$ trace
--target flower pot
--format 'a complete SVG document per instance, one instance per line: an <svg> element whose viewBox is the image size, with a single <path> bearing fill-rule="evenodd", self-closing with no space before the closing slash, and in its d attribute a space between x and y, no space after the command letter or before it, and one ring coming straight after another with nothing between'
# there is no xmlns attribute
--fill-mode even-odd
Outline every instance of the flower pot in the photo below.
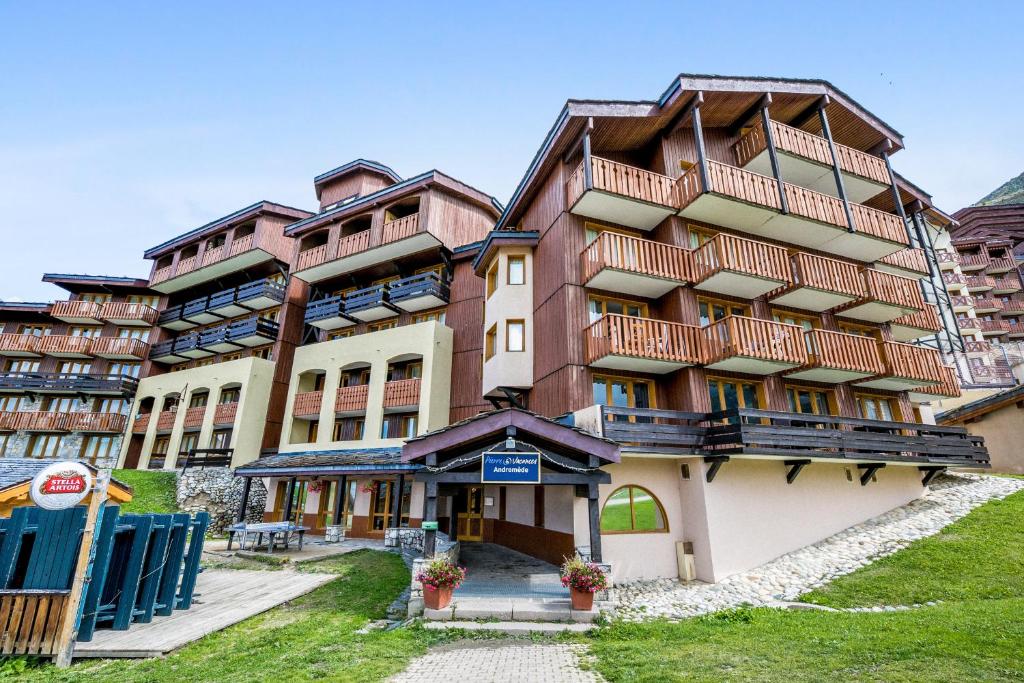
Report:
<svg viewBox="0 0 1024 683"><path fill-rule="evenodd" d="M423 591L423 596L425 607L434 610L443 609L450 604L453 592L453 587L440 587L433 591L428 587L424 586Z"/></svg>
<svg viewBox="0 0 1024 683"><path fill-rule="evenodd" d="M571 588L570 590L572 609L582 611L589 611L593 609L594 593L586 591L581 591Z"/></svg>

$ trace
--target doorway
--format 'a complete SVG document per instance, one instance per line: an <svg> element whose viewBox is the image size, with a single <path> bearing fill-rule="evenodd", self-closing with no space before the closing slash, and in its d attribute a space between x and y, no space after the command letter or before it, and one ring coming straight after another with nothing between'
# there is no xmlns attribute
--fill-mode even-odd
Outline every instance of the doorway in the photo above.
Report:
<svg viewBox="0 0 1024 683"><path fill-rule="evenodd" d="M472 485L465 488L463 495L455 497L455 502L457 513L457 540L462 541L483 541L483 485Z"/></svg>

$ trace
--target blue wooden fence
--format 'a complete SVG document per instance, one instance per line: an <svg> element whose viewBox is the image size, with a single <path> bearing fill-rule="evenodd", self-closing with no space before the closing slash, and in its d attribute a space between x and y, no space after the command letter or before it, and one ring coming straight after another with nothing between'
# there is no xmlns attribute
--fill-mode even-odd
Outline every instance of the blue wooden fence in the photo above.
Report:
<svg viewBox="0 0 1024 683"><path fill-rule="evenodd" d="M148 623L155 616L168 616L176 609L188 609L192 604L205 532L209 524L209 514L201 512L192 517L187 514L143 514L121 515L118 506L105 506L101 510L94 539L95 557L83 599L77 641L88 642L98 626L126 631L132 623ZM37 591L67 591L71 585L85 522L86 508L79 507L58 511L49 511L34 507L14 508L10 519L0 519L0 591L12 595ZM0 641L13 626L13 621L0 624Z"/></svg>

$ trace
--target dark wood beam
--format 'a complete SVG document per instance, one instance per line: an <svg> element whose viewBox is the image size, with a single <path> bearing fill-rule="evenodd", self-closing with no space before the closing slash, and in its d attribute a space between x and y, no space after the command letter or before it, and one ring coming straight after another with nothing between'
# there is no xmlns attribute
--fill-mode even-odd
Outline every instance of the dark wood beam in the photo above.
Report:
<svg viewBox="0 0 1024 683"><path fill-rule="evenodd" d="M918 467L919 470L924 473L922 480L922 486L928 486L935 476L941 472L945 471L947 467Z"/></svg>
<svg viewBox="0 0 1024 683"><path fill-rule="evenodd" d="M765 93L758 98L743 112L735 120L727 129L727 133L730 137L738 135L744 127L745 127L759 114L763 108L768 107L772 102L772 98L771 93Z"/></svg>
<svg viewBox="0 0 1024 683"><path fill-rule="evenodd" d="M787 484L792 484L799 475L803 468L810 464L812 460L806 459L800 460L788 460L784 461L785 466L789 467L789 469L786 476Z"/></svg>
<svg viewBox="0 0 1024 683"><path fill-rule="evenodd" d="M698 90L664 129L668 131L664 137L670 137L681 129L691 114L694 108L701 105L704 100L703 93Z"/></svg>
<svg viewBox="0 0 1024 683"><path fill-rule="evenodd" d="M593 129L593 118L588 116L588 119L582 130L577 138L563 156L563 162L568 163L584 143L584 140Z"/></svg>
<svg viewBox="0 0 1024 683"><path fill-rule="evenodd" d="M569 485L599 483L611 483L611 475L605 471L600 470L587 473L576 473L542 472L540 484L545 485ZM414 474L415 480L435 484L479 484L481 479L481 473L477 471L469 472L421 472Z"/></svg>
<svg viewBox="0 0 1024 683"><path fill-rule="evenodd" d="M902 201L895 174L892 168L888 153L884 150L881 155L885 163L890 179L890 188L893 198L895 208L902 221L909 240L912 240L910 228L907 222L907 218Z"/></svg>
<svg viewBox="0 0 1024 683"><path fill-rule="evenodd" d="M712 191L708 172L707 157L703 133L700 109L700 105L695 105L692 111L691 118L699 169L699 173L701 180L701 188L702 192L708 192Z"/></svg>
<svg viewBox="0 0 1024 683"><path fill-rule="evenodd" d="M347 475L343 474L338 479L335 495L333 518L333 524L336 526L341 524L342 520L342 516L347 490Z"/></svg>
<svg viewBox="0 0 1024 683"><path fill-rule="evenodd" d="M818 114L823 136L827 140L831 156L834 179L838 194L843 204L849 232L854 232L856 228L850 205L845 188L838 155L834 140L832 136L826 111L827 97L819 101Z"/></svg>
<svg viewBox="0 0 1024 683"><path fill-rule="evenodd" d="M790 120L787 124L798 129L817 115L819 109L828 105L831 101L827 95L823 95L815 100L807 107Z"/></svg>
<svg viewBox="0 0 1024 683"><path fill-rule="evenodd" d="M858 468L862 470L863 472L860 477L860 482L862 486L866 486L877 472L879 470L887 466L883 463L870 463L868 464L858 464Z"/></svg>
<svg viewBox="0 0 1024 683"><path fill-rule="evenodd" d="M294 489L296 482L296 477L291 477L288 481L285 493L286 498L284 507L282 508L284 519L280 520L284 522L289 522L291 519Z"/></svg>
<svg viewBox="0 0 1024 683"><path fill-rule="evenodd" d="M730 461L730 456L707 456L703 460L710 465L706 473L706 483L712 483L723 463Z"/></svg>
<svg viewBox="0 0 1024 683"><path fill-rule="evenodd" d="M584 179L585 189L589 190L593 188L593 169L591 161L592 154L590 133L593 129L593 118L589 117L582 141L583 153Z"/></svg>
<svg viewBox="0 0 1024 683"><path fill-rule="evenodd" d="M769 93L762 98L761 106L759 110L761 122L773 175L776 180L780 203L780 210L782 214L788 214L789 210L784 181L782 176L772 129L770 115L768 106L772 100Z"/></svg>
<svg viewBox="0 0 1024 683"><path fill-rule="evenodd" d="M252 477L244 477L243 490L241 500L241 504L237 515L236 516L236 522L241 523L245 522L246 511L251 489Z"/></svg>
<svg viewBox="0 0 1024 683"><path fill-rule="evenodd" d="M600 509L597 496L588 497L589 538L590 542L590 556L591 562L598 563L602 563L602 554L600 524Z"/></svg>

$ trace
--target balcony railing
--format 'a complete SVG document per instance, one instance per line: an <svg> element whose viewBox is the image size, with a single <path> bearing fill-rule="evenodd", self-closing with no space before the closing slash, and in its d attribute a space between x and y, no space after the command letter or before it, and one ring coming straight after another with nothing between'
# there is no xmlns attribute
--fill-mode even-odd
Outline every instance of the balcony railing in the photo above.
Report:
<svg viewBox="0 0 1024 683"><path fill-rule="evenodd" d="M928 269L926 256L923 249L913 248L907 248L884 257L880 260L880 262L901 270L924 275L928 274Z"/></svg>
<svg viewBox="0 0 1024 683"><path fill-rule="evenodd" d="M98 357L113 359L131 359L140 360L145 359L149 351L149 344L140 339L116 337L100 337L93 340L92 354Z"/></svg>
<svg viewBox="0 0 1024 683"><path fill-rule="evenodd" d="M125 416L117 413L52 412L47 411L25 411L21 412L8 412L0 413L0 430L12 430L50 432L92 432L119 433L124 431L126 420Z"/></svg>
<svg viewBox="0 0 1024 683"><path fill-rule="evenodd" d="M416 406L419 404L421 379L417 378L412 379L390 381L385 383L384 400L384 408L394 408Z"/></svg>
<svg viewBox="0 0 1024 683"><path fill-rule="evenodd" d="M216 425L233 424L237 414L238 402L230 402L217 404L214 412L213 423Z"/></svg>
<svg viewBox="0 0 1024 683"><path fill-rule="evenodd" d="M588 189L619 196L637 201L669 207L675 207L672 196L673 180L666 176L599 157L590 156L592 188L587 188L585 180L586 176L585 161L580 164L567 181L567 198L569 206L573 206Z"/></svg>
<svg viewBox="0 0 1024 683"><path fill-rule="evenodd" d="M183 428L196 428L202 425L206 410L206 406L197 406L186 408L183 424Z"/></svg>
<svg viewBox="0 0 1024 683"><path fill-rule="evenodd" d="M39 343L42 337L28 334L12 333L2 333L0 336L0 355L18 356L27 357L35 357L40 355L39 347Z"/></svg>
<svg viewBox="0 0 1024 683"><path fill-rule="evenodd" d="M200 268L207 267L252 250L257 246L254 233L243 236L239 236L229 244L223 245L206 250L201 257L195 255L179 259L176 267L173 265L155 270L151 279L151 284L158 284L182 275L190 273Z"/></svg>
<svg viewBox="0 0 1024 683"><path fill-rule="evenodd" d="M329 298L308 302L304 316L304 322L309 325L328 330L356 325L359 321L345 314L345 304L343 295L336 295Z"/></svg>
<svg viewBox="0 0 1024 683"><path fill-rule="evenodd" d="M793 281L788 254L784 248L723 233L719 233L692 253L693 279L700 289L722 289L740 296L756 297ZM738 282L736 277L726 277L720 285L712 279L720 273L743 276L756 279L761 282L744 281Z"/></svg>
<svg viewBox="0 0 1024 683"><path fill-rule="evenodd" d="M414 312L447 304L450 299L450 291L448 283L437 273L433 271L414 275L388 283L389 301L409 312Z"/></svg>
<svg viewBox="0 0 1024 683"><path fill-rule="evenodd" d="M67 322L100 323L101 304L95 302L79 300L55 301L51 310L51 316L57 319Z"/></svg>
<svg viewBox="0 0 1024 683"><path fill-rule="evenodd" d="M589 283L605 270L618 271L636 276L665 281L665 285L658 291L691 281L691 252L687 249L649 240L642 239L608 231L604 231L582 251L582 279L584 283ZM612 274L589 286L616 290L615 283L621 283L622 278ZM606 279L608 287L602 287L602 281ZM643 295L643 292L630 291L631 293Z"/></svg>
<svg viewBox="0 0 1024 683"><path fill-rule="evenodd" d="M1008 297L1003 306L1003 315L1024 315L1024 296L1018 295L1013 295L1015 296Z"/></svg>
<svg viewBox="0 0 1024 683"><path fill-rule="evenodd" d="M790 375L813 381L830 381L843 382L856 378L877 375L884 371L875 340L869 337L818 329L804 330L808 351L808 359L806 365Z"/></svg>
<svg viewBox="0 0 1024 683"><path fill-rule="evenodd" d="M941 358L937 350L916 345L897 342L881 342L879 345L881 358L885 367L884 375L889 377L902 378L926 384L940 383L943 379Z"/></svg>
<svg viewBox="0 0 1024 683"><path fill-rule="evenodd" d="M102 320L125 326L152 326L157 320L159 314L155 309L147 305L137 303L117 302L104 303L100 311L100 316Z"/></svg>
<svg viewBox="0 0 1024 683"><path fill-rule="evenodd" d="M959 261L962 270L967 271L984 269L989 265L990 259L986 251L985 253L967 254L961 252Z"/></svg>
<svg viewBox="0 0 1024 683"><path fill-rule="evenodd" d="M865 289L865 297L839 309L836 314L842 317L879 323L890 322L896 318L922 310L925 306L920 286L916 280L868 268L862 270Z"/></svg>
<svg viewBox="0 0 1024 683"><path fill-rule="evenodd" d="M879 462L904 462L928 466L956 466L987 467L989 458L982 437L971 436L962 428L833 416L823 416L739 408L715 413L688 413L664 410L601 406L600 435L619 442L625 450L648 452L654 447L660 452L705 455L771 455L781 458L798 459L802 458L847 459L852 463Z"/></svg>
<svg viewBox="0 0 1024 683"><path fill-rule="evenodd" d="M1007 333L1010 331L1010 326L1008 322L1001 320L989 320L979 319L977 322L977 327L981 330L982 334L989 335L999 335Z"/></svg>
<svg viewBox="0 0 1024 683"><path fill-rule="evenodd" d="M980 321L978 318L967 316L957 317L957 323L960 330L969 332L980 331Z"/></svg>
<svg viewBox="0 0 1024 683"><path fill-rule="evenodd" d="M39 338L39 351L44 355L59 357L88 357L92 355L93 338L81 336L47 335Z"/></svg>
<svg viewBox="0 0 1024 683"><path fill-rule="evenodd" d="M926 305L920 311L902 316L892 321L892 325L906 327L933 332L938 332L942 330L942 324L934 306L930 305Z"/></svg>
<svg viewBox="0 0 1024 683"><path fill-rule="evenodd" d="M337 244L337 259L367 250L370 245L371 230L366 230L341 237Z"/></svg>
<svg viewBox="0 0 1024 683"><path fill-rule="evenodd" d="M132 434L145 434L150 423L151 413L138 413L132 425Z"/></svg>
<svg viewBox="0 0 1024 683"><path fill-rule="evenodd" d="M936 259L941 268L945 269L947 268L951 268L959 264L959 257L956 252L946 251L936 251Z"/></svg>
<svg viewBox="0 0 1024 683"><path fill-rule="evenodd" d="M363 384L344 387L339 387L336 391L334 408L336 413L353 412L365 412L367 405L369 385Z"/></svg>
<svg viewBox="0 0 1024 683"><path fill-rule="evenodd" d="M157 429L160 430L165 431L173 429L177 415L177 410L165 410L158 413L157 422Z"/></svg>
<svg viewBox="0 0 1024 683"><path fill-rule="evenodd" d="M954 295L950 297L951 307L955 310L965 310L974 307L974 298L970 296Z"/></svg>
<svg viewBox="0 0 1024 683"><path fill-rule="evenodd" d="M986 270L987 274L1001 274L1012 270L1016 268L1016 261L1011 257L1001 257L997 258L991 258L990 262Z"/></svg>
<svg viewBox="0 0 1024 683"><path fill-rule="evenodd" d="M415 213L410 215L387 222L383 225L382 234L382 244L387 244L401 240L410 237L418 232L419 220L419 214Z"/></svg>
<svg viewBox="0 0 1024 683"><path fill-rule="evenodd" d="M323 392L321 391L309 391L295 394L293 413L294 417L309 418L319 417Z"/></svg>
<svg viewBox="0 0 1024 683"><path fill-rule="evenodd" d="M974 308L977 313L991 313L1001 311L1003 310L1004 306L1003 302L998 299L987 297L979 297L974 299Z"/></svg>
<svg viewBox="0 0 1024 683"><path fill-rule="evenodd" d="M206 309L211 312L224 317L233 317L243 315L254 310L261 310L280 305L284 301L285 293L285 284L265 278L241 286L218 292L210 296Z"/></svg>
<svg viewBox="0 0 1024 683"><path fill-rule="evenodd" d="M699 327L651 319L609 314L602 317L586 329L586 363L600 367L618 367L614 361L609 362L610 358L622 358L625 366L629 365L629 359L653 362L664 371L688 365L703 364L705 357L705 345ZM647 367L641 364L637 367Z"/></svg>
<svg viewBox="0 0 1024 683"><path fill-rule="evenodd" d="M804 252L797 252L791 257L792 285L779 290L771 296L773 303L816 311L824 311L854 300L863 298L865 294L865 286L858 267L851 263L823 257Z"/></svg>
<svg viewBox="0 0 1024 683"><path fill-rule="evenodd" d="M994 277L982 275L976 275L974 276L965 276L965 282L969 291L985 291L992 290L997 283Z"/></svg>
<svg viewBox="0 0 1024 683"><path fill-rule="evenodd" d="M125 431L127 416L117 413L87 413L77 412L70 414L69 427L71 431L117 433Z"/></svg>
<svg viewBox="0 0 1024 683"><path fill-rule="evenodd" d="M926 386L919 389L917 393L938 397L953 398L961 396L961 384L955 368L947 366L942 366L941 373L943 380L939 384Z"/></svg>
<svg viewBox="0 0 1024 683"><path fill-rule="evenodd" d="M945 284L949 286L966 286L967 282L966 278L964 275L951 272L942 273L942 277Z"/></svg>
<svg viewBox="0 0 1024 683"><path fill-rule="evenodd" d="M89 395L115 395L128 396L135 393L139 382L134 378L122 375L25 372L2 372L0 376L0 390L11 392L79 393Z"/></svg>
<svg viewBox="0 0 1024 683"><path fill-rule="evenodd" d="M400 311L390 303L390 286L386 283L381 283L350 292L345 295L345 313L365 322L369 322L397 315Z"/></svg>
<svg viewBox="0 0 1024 683"><path fill-rule="evenodd" d="M765 374L808 363L807 346L800 326L740 316L730 315L704 328L708 352L708 366L728 370Z"/></svg>
<svg viewBox="0 0 1024 683"><path fill-rule="evenodd" d="M1021 290L1021 283L1019 278L1014 273L1000 278L994 278L993 286L993 290L998 293L1009 293L1019 291Z"/></svg>
<svg viewBox="0 0 1024 683"><path fill-rule="evenodd" d="M988 341L984 341L964 340L965 352L969 354L985 354L990 353L993 349L992 343Z"/></svg>
<svg viewBox="0 0 1024 683"><path fill-rule="evenodd" d="M296 265L296 270L299 271L307 269L325 262L329 260L328 255L329 245L326 243L300 251L297 258Z"/></svg>

